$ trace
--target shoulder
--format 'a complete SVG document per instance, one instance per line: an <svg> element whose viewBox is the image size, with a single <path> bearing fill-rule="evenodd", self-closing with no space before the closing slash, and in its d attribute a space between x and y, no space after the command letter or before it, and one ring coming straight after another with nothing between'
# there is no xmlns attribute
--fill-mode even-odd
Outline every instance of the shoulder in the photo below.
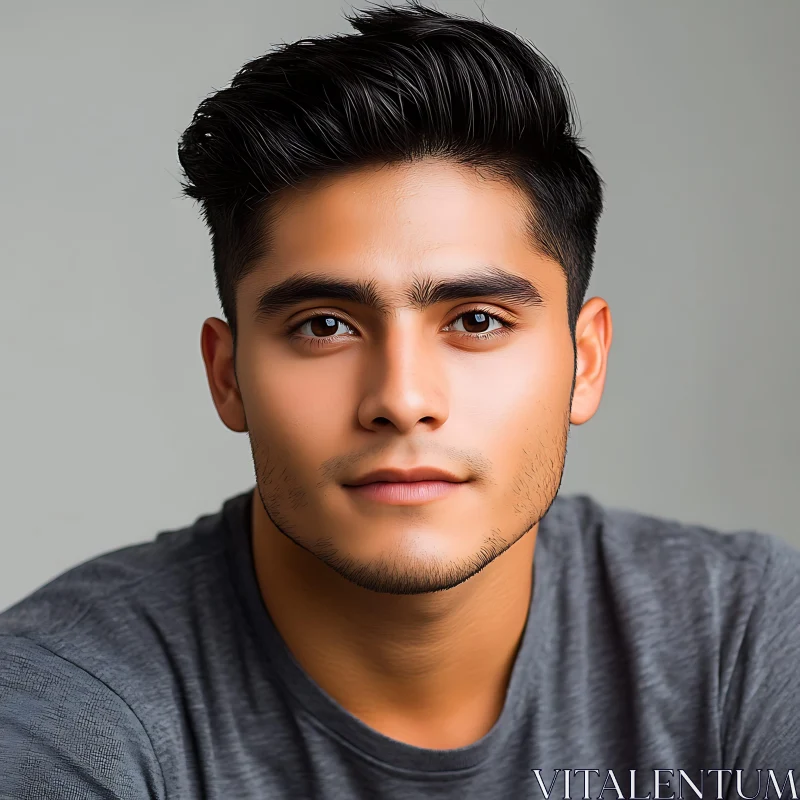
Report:
<svg viewBox="0 0 800 800"><path fill-rule="evenodd" d="M558 498L556 531L563 535L556 548L562 556L598 564L615 584L640 594L669 592L675 600L700 596L709 601L736 603L752 606L759 594L759 585L769 571L775 568L800 572L800 551L772 533L755 530L725 531L704 525L604 504L584 493Z"/></svg>
<svg viewBox="0 0 800 800"><path fill-rule="evenodd" d="M561 556L553 561L557 569L571 570L582 576L582 590L592 598L588 605L605 637L612 629L631 659L632 669L641 668L649 676L661 674L675 686L705 686L704 713L716 719L725 761L760 766L763 759L789 768L800 749L800 578L800 550L774 534L755 530L726 531L601 504L585 494L562 497L548 532L549 546Z"/></svg>
<svg viewBox="0 0 800 800"><path fill-rule="evenodd" d="M163 797L163 773L175 777L185 757L181 742L186 708L185 685L199 686L198 671L215 658L221 639L235 629L227 615L235 614L237 601L227 553L232 539L228 508L241 511L245 494L227 500L220 511L200 517L188 526L158 533L150 541L111 551L71 568L0 613L0 730L15 730L15 738L0 742L0 796L40 797L15 787L41 785L49 790L48 796L95 796L92 790L122 798Z"/></svg>
<svg viewBox="0 0 800 800"><path fill-rule="evenodd" d="M163 774L148 734L137 717L121 697L96 677L43 646L21 636L0 634L0 744L0 796L27 798L50 796L96 796L93 791L120 798L164 797Z"/></svg>
<svg viewBox="0 0 800 800"><path fill-rule="evenodd" d="M76 640L96 627L124 625L129 618L138 616L150 605L155 606L184 592L193 577L218 563L225 541L221 528L220 513L200 517L192 524L181 528L161 531L151 540L106 552L68 569L0 613L0 634L23 636L53 647L62 639Z"/></svg>
<svg viewBox="0 0 800 800"><path fill-rule="evenodd" d="M187 527L161 532L151 541L111 551L71 568L0 614L0 646L7 659L20 659L19 653L38 654L41 669L51 669L56 682L84 673L109 686L133 708L169 707L171 677L176 670L172 652L192 649L192 643L200 634L200 628L213 630L221 613L232 604L225 595L231 591L224 550L227 537L221 513L201 517ZM75 668L71 671L64 666L69 662Z"/></svg>
<svg viewBox="0 0 800 800"><path fill-rule="evenodd" d="M627 647L645 659L663 658L666 663L676 658L708 671L716 663L723 695L743 647L748 647L747 630L758 619L762 634L793 622L800 631L800 551L773 534L754 530L723 531L705 526L601 504L585 494L563 497L556 514L556 523L548 526L549 548L557 554L552 567L562 574L558 591L581 595L572 602L573 607L588 600L596 623L611 622ZM798 600L789 600L793 590Z"/></svg>

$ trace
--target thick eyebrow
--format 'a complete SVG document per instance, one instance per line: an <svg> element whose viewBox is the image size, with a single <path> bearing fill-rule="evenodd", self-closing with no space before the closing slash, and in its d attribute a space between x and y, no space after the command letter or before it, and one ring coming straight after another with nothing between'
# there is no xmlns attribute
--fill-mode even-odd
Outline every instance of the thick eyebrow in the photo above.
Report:
<svg viewBox="0 0 800 800"><path fill-rule="evenodd" d="M435 280L431 276L415 277L403 296L408 306L420 311L438 303L462 300L473 297L490 297L521 305L540 306L545 304L542 295L529 280L496 267L490 267L459 276ZM255 314L258 320L265 321L301 302L312 300L343 300L366 306L385 317L391 313L391 303L379 291L374 279L367 280L335 278L324 274L309 273L294 275L267 289L259 296Z"/></svg>

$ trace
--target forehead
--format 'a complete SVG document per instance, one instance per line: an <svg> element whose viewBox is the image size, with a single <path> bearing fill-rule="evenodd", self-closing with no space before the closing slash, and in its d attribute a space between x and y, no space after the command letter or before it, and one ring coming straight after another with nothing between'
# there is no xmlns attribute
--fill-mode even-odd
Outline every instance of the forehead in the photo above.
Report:
<svg viewBox="0 0 800 800"><path fill-rule="evenodd" d="M429 159L409 164L370 166L287 190L277 203L270 224L270 251L245 280L256 292L301 272L372 281L391 305L400 305L414 282L430 279L454 278L467 272L474 276L488 265L531 279L544 297L562 292L563 275L560 266L534 249L529 230L530 205L520 190L510 184L443 161Z"/></svg>
<svg viewBox="0 0 800 800"><path fill-rule="evenodd" d="M271 249L278 262L284 257L303 258L313 257L320 251L329 256L340 252L345 255L358 254L367 259L375 259L422 260L438 252L468 250L478 256L484 250L496 256L499 248L521 244L526 240L525 201L518 190L506 183L481 177L475 172L446 162L429 159L408 164L367 167L292 190L282 197L278 207L279 213L272 226Z"/></svg>

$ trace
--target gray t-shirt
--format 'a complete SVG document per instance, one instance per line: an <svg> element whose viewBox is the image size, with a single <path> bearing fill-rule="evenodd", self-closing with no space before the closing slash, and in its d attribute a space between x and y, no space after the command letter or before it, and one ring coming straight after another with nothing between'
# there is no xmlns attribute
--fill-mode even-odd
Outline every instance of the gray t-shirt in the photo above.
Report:
<svg viewBox="0 0 800 800"><path fill-rule="evenodd" d="M250 548L251 490L226 501L219 511L144 543L111 552L75 567L0 614L0 798L28 799L145 798L244 800L272 798L481 798L540 798L585 797L696 797L680 770L708 797L717 797L720 778L725 797L736 797L735 770L742 770L742 795L764 797L792 796L788 771L800 791L800 553L773 535L748 531L725 533L604 506L586 495L559 496L540 524L534 559L534 591L529 615L500 718L488 735L468 747L442 751L419 748L385 737L343 709L305 674L274 629L258 590Z"/></svg>

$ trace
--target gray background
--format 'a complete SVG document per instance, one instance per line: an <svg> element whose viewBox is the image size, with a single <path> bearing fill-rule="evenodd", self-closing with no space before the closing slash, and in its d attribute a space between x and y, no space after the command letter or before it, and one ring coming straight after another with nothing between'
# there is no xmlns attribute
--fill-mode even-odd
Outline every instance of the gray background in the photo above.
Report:
<svg viewBox="0 0 800 800"><path fill-rule="evenodd" d="M208 316L219 316L207 235L193 202L180 197L176 142L202 97L227 83L241 64L285 40L350 30L342 15L351 3L267 0L98 2L2 3L0 59L4 99L0 123L0 245L2 316L0 597L1 608L81 560L189 523L253 483L247 435L230 433L219 421L210 398L199 349L200 324ZM575 93L585 142L608 186L590 295L600 294L611 304L615 330L605 397L593 421L572 429L562 492L588 492L603 502L726 530L756 528L800 544L794 501L800 487L800 368L797 305L800 277L795 252L800 164L797 154L800 4L794 0L694 2L484 0L489 19L528 38L564 72ZM438 7L478 17L476 2L439 0Z"/></svg>

